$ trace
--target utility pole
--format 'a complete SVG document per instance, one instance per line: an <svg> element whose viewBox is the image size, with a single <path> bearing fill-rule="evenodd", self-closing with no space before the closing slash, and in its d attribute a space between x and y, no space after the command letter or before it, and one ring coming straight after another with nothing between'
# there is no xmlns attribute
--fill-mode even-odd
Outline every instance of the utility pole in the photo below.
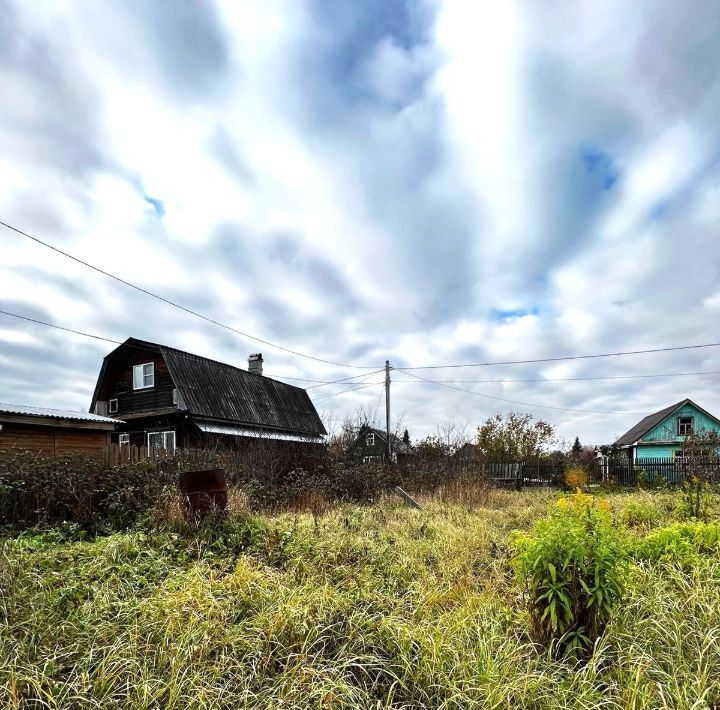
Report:
<svg viewBox="0 0 720 710"><path fill-rule="evenodd" d="M392 452L390 428L390 364L388 360L385 361L385 382L386 404L386 430L387 450L388 464L392 464Z"/></svg>

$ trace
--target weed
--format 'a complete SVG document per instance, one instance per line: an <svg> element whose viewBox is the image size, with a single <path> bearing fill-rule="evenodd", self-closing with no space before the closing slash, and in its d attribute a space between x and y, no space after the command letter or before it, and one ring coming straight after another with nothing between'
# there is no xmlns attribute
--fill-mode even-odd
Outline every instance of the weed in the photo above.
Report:
<svg viewBox="0 0 720 710"><path fill-rule="evenodd" d="M519 580L526 586L531 623L531 635L536 642L553 649L558 656L585 657L604 631L613 610L622 595L625 566L625 551L623 541L616 531L606 502L583 494L579 491L575 494L561 498L547 518L536 523L531 534L516 534L512 540L515 553L514 562Z"/></svg>
<svg viewBox="0 0 720 710"><path fill-rule="evenodd" d="M564 475L564 481L567 488L571 490L581 489L587 485L588 476L586 471L582 466L574 465L567 469Z"/></svg>

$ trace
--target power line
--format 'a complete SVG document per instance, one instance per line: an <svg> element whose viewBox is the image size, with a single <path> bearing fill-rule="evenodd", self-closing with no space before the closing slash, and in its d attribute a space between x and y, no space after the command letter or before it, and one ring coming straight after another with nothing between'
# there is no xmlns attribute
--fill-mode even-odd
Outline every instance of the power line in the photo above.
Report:
<svg viewBox="0 0 720 710"><path fill-rule="evenodd" d="M363 366L344 364L309 355L277 344L267 340L240 330L209 317L124 279L87 262L5 222L0 220L0 225L88 268L160 301L208 322L249 339L297 356L332 365L352 369L372 369L373 366Z"/></svg>
<svg viewBox="0 0 720 710"><path fill-rule="evenodd" d="M475 380L443 380L444 383L543 383L573 381L590 381L617 380L645 378L682 377L708 375L720 375L720 371L697 371L696 372L674 373L644 374L613 376L597 376L566 378L540 378L518 379L497 379ZM418 384L419 380L399 380L395 379L394 383Z"/></svg>
<svg viewBox="0 0 720 710"><path fill-rule="evenodd" d="M328 385L343 383L356 379L369 377L383 371L383 369L379 369L368 373L364 373L357 375L345 378L332 381L323 381L319 383L306 388L307 390Z"/></svg>
<svg viewBox="0 0 720 710"><path fill-rule="evenodd" d="M4 310L0 310L0 314L8 316L44 326L66 332L101 341L119 345L128 344L121 341L65 327L37 319L10 312ZM314 380L321 383L315 386L329 385L346 382L355 379L368 377L382 371L382 369L368 373L364 373L344 379L325 382ZM286 378L278 377L272 379L301 379L299 378ZM133 346L141 349L141 346Z"/></svg>
<svg viewBox="0 0 720 710"><path fill-rule="evenodd" d="M59 330L94 339L120 345L123 343L120 341L76 330L50 323L40 320L1 310L0 309L0 314L5 315L30 322Z"/></svg>
<svg viewBox="0 0 720 710"><path fill-rule="evenodd" d="M384 383L381 382L373 382L342 390L333 394L327 395L316 400L317 403L323 402L330 399L340 395L360 390L369 387L379 385Z"/></svg>
<svg viewBox="0 0 720 710"><path fill-rule="evenodd" d="M643 414L643 412L615 411L600 411L561 407L533 403L509 399L481 393L447 384L441 381L431 380L412 373L406 373L410 376L428 383L439 385L447 388L488 399L494 400L531 407L580 413L599 414L607 414L611 415L618 414Z"/></svg>
<svg viewBox="0 0 720 710"><path fill-rule="evenodd" d="M574 360L603 358L612 357L675 351L716 347L720 347L720 342L704 344L664 347L631 351L624 351L596 354L568 356L521 360L455 364L433 365L400 367L393 368L401 371L473 367L542 363Z"/></svg>

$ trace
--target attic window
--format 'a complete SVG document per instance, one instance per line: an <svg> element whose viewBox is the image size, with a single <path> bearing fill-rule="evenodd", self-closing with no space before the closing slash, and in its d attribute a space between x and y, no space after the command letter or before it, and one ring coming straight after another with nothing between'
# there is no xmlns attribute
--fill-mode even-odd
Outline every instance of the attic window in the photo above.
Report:
<svg viewBox="0 0 720 710"><path fill-rule="evenodd" d="M694 417L678 417L678 435L682 436L686 436L692 433L693 429Z"/></svg>
<svg viewBox="0 0 720 710"><path fill-rule="evenodd" d="M375 434L373 433L368 433L366 436L366 446L374 446L375 444Z"/></svg>
<svg viewBox="0 0 720 710"><path fill-rule="evenodd" d="M133 389L136 390L154 387L154 363L152 362L133 366Z"/></svg>
<svg viewBox="0 0 720 710"><path fill-rule="evenodd" d="M118 411L118 399L116 398L114 399L110 399L108 402L108 411L110 414L117 413Z"/></svg>

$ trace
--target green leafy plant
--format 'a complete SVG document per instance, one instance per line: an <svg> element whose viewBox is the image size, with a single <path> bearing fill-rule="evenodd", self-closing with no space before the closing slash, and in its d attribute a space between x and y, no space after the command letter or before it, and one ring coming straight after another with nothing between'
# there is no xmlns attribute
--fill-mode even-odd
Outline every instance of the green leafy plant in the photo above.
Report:
<svg viewBox="0 0 720 710"><path fill-rule="evenodd" d="M665 560L669 560L685 564L690 564L694 562L703 554L714 554L720 551L720 523L705 523L697 521L681 523L656 530L639 540L634 544L632 552L634 558L641 561L657 562Z"/></svg>
<svg viewBox="0 0 720 710"><path fill-rule="evenodd" d="M609 507L605 502L579 492L562 498L548 516L536 523L531 534L513 534L514 564L519 581L525 585L533 640L549 648L558 657L566 656L577 659L586 657L604 631L613 611L623 592L623 581L626 565L626 547L620 533L614 527Z"/></svg>

